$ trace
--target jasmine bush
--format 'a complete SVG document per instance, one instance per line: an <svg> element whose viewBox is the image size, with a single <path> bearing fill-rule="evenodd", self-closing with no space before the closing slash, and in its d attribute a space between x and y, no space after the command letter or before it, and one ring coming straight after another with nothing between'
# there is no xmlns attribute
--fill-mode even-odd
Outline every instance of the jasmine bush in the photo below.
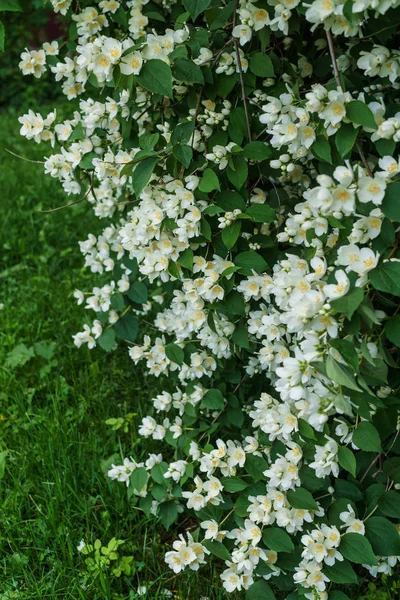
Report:
<svg viewBox="0 0 400 600"><path fill-rule="evenodd" d="M112 351L118 340L127 345L130 358L155 377L166 376L166 390L154 397L148 389L149 409L137 433L155 441L156 452L140 463L130 456L109 470L109 477L126 484L131 502L167 528L182 522L182 512L193 516L164 558L175 574L219 559L222 585L227 592L245 590L248 600L278 597L339 600L349 598L340 588L391 571L400 558L399 516L400 465L398 371L400 270L397 231L400 220L397 143L400 138L398 103L400 0L353 0L261 0L257 2L206 0L168 2L51 0L52 7L70 23L68 41L57 40L21 54L21 73L38 78L49 70L75 108L73 119L58 121L56 109L45 116L31 111L20 117L22 136L51 145L44 167L76 202L89 202L106 227L80 244L87 268L100 279L91 291L75 290L77 302L96 315L74 338L75 344ZM17 4L15 0L0 1L0 7Z"/></svg>

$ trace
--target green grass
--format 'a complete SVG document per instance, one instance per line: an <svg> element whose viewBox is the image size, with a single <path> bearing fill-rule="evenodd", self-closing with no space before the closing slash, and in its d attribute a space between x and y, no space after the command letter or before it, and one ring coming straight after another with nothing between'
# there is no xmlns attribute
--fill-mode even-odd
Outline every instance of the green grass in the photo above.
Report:
<svg viewBox="0 0 400 600"><path fill-rule="evenodd" d="M5 147L20 155L40 160L44 150L18 136L17 113L9 111L2 114L0 187L1 191L0 216L0 301L5 307L0 312L0 451L7 451L5 473L0 482L0 599L18 598L29 599L134 598L138 584L150 587L146 598L162 598L158 591L164 588L173 590L176 598L199 600L202 595L215 599L223 597L216 589L216 574L206 567L198 574L188 573L175 578L163 563L163 554L179 531L166 532L129 503L125 486L109 480L104 474L112 456L117 462L121 456L133 454L139 457L137 427L143 405L156 393L153 380L147 380L145 374L133 366L124 347L107 356L100 350L75 349L71 335L81 329L84 313L71 296L74 288L91 288L91 276L82 269L83 260L77 242L101 227L87 203L52 213L37 212L60 206L68 202L57 182L43 175L43 165L30 163L6 154ZM134 556L134 573L117 578L106 571L97 577L87 573L84 556L75 550L80 539L92 544L98 537L106 545L112 537L125 540L120 554ZM104 421L111 417L122 417L129 413L137 413L127 432L111 430ZM160 451L159 445L146 450Z"/></svg>

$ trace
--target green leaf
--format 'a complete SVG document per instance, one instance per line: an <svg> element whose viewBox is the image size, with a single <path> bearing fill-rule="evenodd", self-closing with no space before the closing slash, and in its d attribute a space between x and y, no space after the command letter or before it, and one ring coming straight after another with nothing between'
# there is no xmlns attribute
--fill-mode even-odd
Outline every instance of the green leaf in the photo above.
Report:
<svg viewBox="0 0 400 600"><path fill-rule="evenodd" d="M151 59L145 62L137 78L138 84L153 93L172 98L172 74L170 66L165 63L164 61L156 59Z"/></svg>
<svg viewBox="0 0 400 600"><path fill-rule="evenodd" d="M243 153L244 157L253 160L260 162L267 159L271 157L272 153L271 147L266 144L267 143L255 141L249 143L244 147L244 151Z"/></svg>
<svg viewBox="0 0 400 600"><path fill-rule="evenodd" d="M298 420L299 431L302 437L308 438L313 440L317 439L313 428L308 422L300 418Z"/></svg>
<svg viewBox="0 0 400 600"><path fill-rule="evenodd" d="M191 60L181 58L175 61L172 70L173 76L179 81L190 83L195 83L204 84L204 77L201 68Z"/></svg>
<svg viewBox="0 0 400 600"><path fill-rule="evenodd" d="M367 539L363 535L349 532L342 536L339 548L340 553L347 559L353 563L359 564L376 565L377 561L372 549L371 545Z"/></svg>
<svg viewBox="0 0 400 600"><path fill-rule="evenodd" d="M336 383L344 386L349 389L356 391L362 391L358 386L354 377L350 370L336 361L329 355L326 362L326 371L327 377Z"/></svg>
<svg viewBox="0 0 400 600"><path fill-rule="evenodd" d="M356 350L353 344L349 340L341 339L330 339L331 346L337 350L340 354L343 359L352 369L352 370L357 372L359 369L359 358Z"/></svg>
<svg viewBox="0 0 400 600"><path fill-rule="evenodd" d="M109 352L113 347L115 343L115 339L116 337L115 332L113 328L106 328L102 333L97 340L97 342L101 348L107 352Z"/></svg>
<svg viewBox="0 0 400 600"><path fill-rule="evenodd" d="M114 328L117 337L127 341L134 342L136 338L138 331L139 324L138 323L138 319L129 312L128 312L115 323Z"/></svg>
<svg viewBox="0 0 400 600"><path fill-rule="evenodd" d="M294 549L294 545L289 535L282 529L278 527L268 527L263 530L262 539L266 546L272 550L279 552L290 552Z"/></svg>
<svg viewBox="0 0 400 600"><path fill-rule="evenodd" d="M298 488L295 490L289 490L287 493L287 498L289 502L292 507L298 509L317 510L318 506L311 493L307 490L303 488Z"/></svg>
<svg viewBox="0 0 400 600"><path fill-rule="evenodd" d="M208 193L214 190L220 190L220 186L218 177L214 171L210 167L204 170L201 181L200 179L199 188L200 192Z"/></svg>
<svg viewBox="0 0 400 600"><path fill-rule="evenodd" d="M366 536L370 542L374 552L378 556L396 556L400 555L400 536L394 524L382 517L376 517L372 516L365 522Z"/></svg>
<svg viewBox="0 0 400 600"><path fill-rule="evenodd" d="M335 136L335 144L337 149L339 153L342 158L346 156L351 151L354 146L358 133L357 129L354 128L351 124L341 123L340 127L337 132Z"/></svg>
<svg viewBox="0 0 400 600"><path fill-rule="evenodd" d="M191 271L193 270L193 250L189 247L180 255L177 261L177 263L181 265L183 267Z"/></svg>
<svg viewBox="0 0 400 600"><path fill-rule="evenodd" d="M242 196L237 192L228 190L224 190L217 194L215 198L215 202L217 206L221 207L226 212L231 212L236 209L240 209L243 213L246 209L246 204Z"/></svg>
<svg viewBox="0 0 400 600"><path fill-rule="evenodd" d="M179 364L177 365L182 365L184 361L184 350L177 345L172 343L171 344L167 344L165 347L165 353L168 359L174 363Z"/></svg>
<svg viewBox="0 0 400 600"><path fill-rule="evenodd" d="M130 287L127 296L134 302L138 304L143 304L147 302L148 296L148 291L147 287L143 282L135 281Z"/></svg>
<svg viewBox="0 0 400 600"><path fill-rule="evenodd" d="M224 491L229 493L233 493L241 491L249 487L249 483L238 477L224 477L220 480L224 487Z"/></svg>
<svg viewBox="0 0 400 600"><path fill-rule="evenodd" d="M0 11L7 11L18 12L22 11L22 9L20 5L19 0L0 0Z"/></svg>
<svg viewBox="0 0 400 600"><path fill-rule="evenodd" d="M230 225L222 230L222 239L227 249L230 250L235 244L240 234L241 228L241 221L237 220Z"/></svg>
<svg viewBox="0 0 400 600"><path fill-rule="evenodd" d="M228 166L227 171L227 175L229 180L234 186L238 190L240 190L247 180L248 176L248 166L246 160L241 156L237 156L233 158L234 169Z"/></svg>
<svg viewBox="0 0 400 600"><path fill-rule="evenodd" d="M381 208L384 215L393 221L400 222L400 182L394 182L388 184L385 192L385 196L383 200Z"/></svg>
<svg viewBox="0 0 400 600"><path fill-rule="evenodd" d="M390 262L390 261L381 264L376 268L370 272L369 277L370 281L374 288L380 291L390 293L399 296L400 294L400 262Z"/></svg>
<svg viewBox="0 0 400 600"><path fill-rule="evenodd" d="M158 157L150 157L146 158L136 166L132 175L132 186L137 197L139 197L141 193L148 183L155 167L158 161Z"/></svg>
<svg viewBox="0 0 400 600"><path fill-rule="evenodd" d="M0 21L0 52L4 52L5 48L5 31L4 26L1 20Z"/></svg>
<svg viewBox="0 0 400 600"><path fill-rule="evenodd" d="M344 593L344 592L337 590L333 590L329 592L329 600L350 600L349 596Z"/></svg>
<svg viewBox="0 0 400 600"><path fill-rule="evenodd" d="M159 505L158 510L160 517L160 522L167 531L170 527L176 520L178 516L178 506L173 499L166 502L163 502Z"/></svg>
<svg viewBox="0 0 400 600"><path fill-rule="evenodd" d="M347 560L339 562L338 560L333 566L324 565L323 570L324 574L328 577L331 582L338 584L346 584L357 583L358 581L357 575Z"/></svg>
<svg viewBox="0 0 400 600"><path fill-rule="evenodd" d="M338 453L338 460L341 467L353 475L353 477L356 477L356 459L354 454L349 448L345 447L340 447Z"/></svg>
<svg viewBox="0 0 400 600"><path fill-rule="evenodd" d="M361 288L355 288L342 297L338 299L331 301L331 306L335 311L343 314L350 320L357 309L362 302L364 298L364 290Z"/></svg>
<svg viewBox="0 0 400 600"><path fill-rule="evenodd" d="M265 271L268 266L265 260L256 252L251 250L251 251L242 252L237 255L234 260L235 265L241 267L241 272L246 275L252 275L254 270L257 273L261 273Z"/></svg>
<svg viewBox="0 0 400 600"><path fill-rule="evenodd" d="M216 388L210 388L203 397L201 401L201 406L207 408L215 410L220 410L224 408L225 402L224 397L221 391Z"/></svg>
<svg viewBox="0 0 400 600"><path fill-rule="evenodd" d="M379 434L376 428L368 421L361 421L358 425L353 434L352 441L356 446L362 450L369 452L380 452L382 451L380 439Z"/></svg>
<svg viewBox="0 0 400 600"><path fill-rule="evenodd" d="M246 592L246 600L276 600L276 597L274 593L271 588L265 580L261 579L251 585Z"/></svg>
<svg viewBox="0 0 400 600"><path fill-rule="evenodd" d="M193 152L192 148L188 145L184 144L178 144L173 147L173 154L177 160L187 168L189 167L193 157Z"/></svg>
<svg viewBox="0 0 400 600"><path fill-rule="evenodd" d="M354 12L353 11L353 6L354 0L346 0L344 5L343 8L343 15L348 21L353 26L356 22L356 16Z"/></svg>
<svg viewBox="0 0 400 600"><path fill-rule="evenodd" d="M275 76L273 64L269 56L265 54L261 53L255 53L250 58L249 66L251 72L258 76L263 77L273 77Z"/></svg>
<svg viewBox="0 0 400 600"><path fill-rule="evenodd" d="M393 518L400 518L400 494L394 491L385 491L381 497L378 504L380 510L386 515Z"/></svg>
<svg viewBox="0 0 400 600"><path fill-rule="evenodd" d="M332 160L331 149L328 139L321 135L316 138L315 142L311 145L311 150L315 157L324 162L329 162L327 163L332 164Z"/></svg>
<svg viewBox="0 0 400 600"><path fill-rule="evenodd" d="M147 133L139 137L139 146L144 150L151 151L157 143L159 140L160 136L158 133L150 134L152 133Z"/></svg>
<svg viewBox="0 0 400 600"><path fill-rule="evenodd" d="M130 477L130 487L138 492L140 492L146 484L148 479L148 475L147 471L143 466L134 470Z"/></svg>
<svg viewBox="0 0 400 600"><path fill-rule="evenodd" d="M395 315L387 321L385 325L385 329L386 337L394 344L398 347L400 347L400 315Z"/></svg>
<svg viewBox="0 0 400 600"><path fill-rule="evenodd" d="M6 367L14 368L22 366L27 363L30 359L34 357L35 353L33 347L27 347L23 342L14 347L7 355L5 363Z"/></svg>
<svg viewBox="0 0 400 600"><path fill-rule="evenodd" d="M262 457L251 453L246 455L245 470L254 478L255 482L256 482L264 478L263 472L269 468L267 461Z"/></svg>
<svg viewBox="0 0 400 600"><path fill-rule="evenodd" d="M216 556L220 559L224 561L231 561L231 556L228 550L222 543L215 541L207 540L203 540L202 543L212 554Z"/></svg>
<svg viewBox="0 0 400 600"><path fill-rule="evenodd" d="M358 100L354 100L346 105L346 116L353 124L360 125L367 128L376 130L378 127L376 124L374 116L371 110L368 105L363 102Z"/></svg>
<svg viewBox="0 0 400 600"><path fill-rule="evenodd" d="M172 133L171 138L171 143L175 145L175 144L179 142L183 144L187 144L192 136L194 131L194 121L187 122L181 123L176 127Z"/></svg>
<svg viewBox="0 0 400 600"><path fill-rule="evenodd" d="M183 5L188 12L189 12L192 17L194 21L200 13L202 13L210 4L212 0L183 0Z"/></svg>
<svg viewBox="0 0 400 600"><path fill-rule="evenodd" d="M274 209L269 206L265 204L251 204L247 209L245 214L249 215L255 222L264 223L270 223L274 221L276 217Z"/></svg>

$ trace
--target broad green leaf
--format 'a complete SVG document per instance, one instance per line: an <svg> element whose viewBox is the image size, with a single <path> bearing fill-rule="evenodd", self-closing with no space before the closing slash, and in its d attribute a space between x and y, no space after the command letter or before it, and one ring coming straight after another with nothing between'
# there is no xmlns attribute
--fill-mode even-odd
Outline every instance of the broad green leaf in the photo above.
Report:
<svg viewBox="0 0 400 600"><path fill-rule="evenodd" d="M267 54L260 53L256 53L250 57L249 66L251 72L258 76L263 77L273 77L275 76L273 64L270 58Z"/></svg>
<svg viewBox="0 0 400 600"><path fill-rule="evenodd" d="M231 477L224 477L220 480L224 487L224 491L229 493L233 493L241 491L249 487L249 483L238 477L233 476Z"/></svg>
<svg viewBox="0 0 400 600"><path fill-rule="evenodd" d="M368 421L361 421L358 425L353 434L352 441L356 446L362 450L369 452L381 452L382 449L379 434L376 428Z"/></svg>
<svg viewBox="0 0 400 600"><path fill-rule="evenodd" d="M137 78L138 84L153 93L172 98L172 74L170 66L165 63L164 61L156 59L151 59L145 62Z"/></svg>
<svg viewBox="0 0 400 600"><path fill-rule="evenodd" d="M255 222L264 223L270 223L274 221L276 217L275 210L266 204L252 204L246 209L246 214L250 216Z"/></svg>
<svg viewBox="0 0 400 600"><path fill-rule="evenodd" d="M346 584L357 583L358 581L357 575L347 560L339 562L338 560L333 566L325 565L324 564L323 571L332 582L338 584Z"/></svg>
<svg viewBox="0 0 400 600"><path fill-rule="evenodd" d="M199 184L199 190L205 193L208 193L214 190L220 190L220 185L218 177L214 171L210 168L206 168L203 174Z"/></svg>
<svg viewBox="0 0 400 600"><path fill-rule="evenodd" d="M138 319L129 312L128 312L115 323L114 328L117 337L127 341L134 342L136 338L138 331L139 326Z"/></svg>
<svg viewBox="0 0 400 600"><path fill-rule="evenodd" d="M215 198L215 204L225 210L225 212L231 212L236 209L240 209L243 213L246 209L246 204L242 196L237 192L229 190L224 190L217 194Z"/></svg>
<svg viewBox="0 0 400 600"><path fill-rule="evenodd" d="M175 61L172 70L173 76L179 81L190 83L195 83L204 84L204 77L201 68L191 60L183 59L183 58Z"/></svg>
<svg viewBox="0 0 400 600"><path fill-rule="evenodd" d="M147 302L148 296L148 291L147 287L143 282L135 281L130 287L127 296L134 302L138 304L143 304Z"/></svg>
<svg viewBox="0 0 400 600"><path fill-rule="evenodd" d="M400 518L400 494L394 491L385 491L381 497L380 497L378 505L380 510L386 515L393 518Z"/></svg>
<svg viewBox="0 0 400 600"><path fill-rule="evenodd" d="M0 52L4 52L5 48L5 31L4 26L1 20L0 21Z"/></svg>
<svg viewBox="0 0 400 600"><path fill-rule="evenodd" d="M147 470L143 467L135 469L131 475L130 480L130 487L138 492L140 492L146 484L148 479L148 475Z"/></svg>
<svg viewBox="0 0 400 600"><path fill-rule="evenodd" d="M98 345L104 350L108 352L112 349L115 343L115 339L116 337L115 332L113 328L106 328L102 333L97 340Z"/></svg>
<svg viewBox="0 0 400 600"><path fill-rule="evenodd" d="M207 9L211 2L211 0L183 0L183 4L185 8L190 14L193 18L194 21L200 13L204 12L205 9Z"/></svg>
<svg viewBox="0 0 400 600"><path fill-rule="evenodd" d="M227 249L230 250L235 244L240 234L241 228L241 221L237 220L230 225L221 230L222 239Z"/></svg>
<svg viewBox="0 0 400 600"><path fill-rule="evenodd" d="M381 208L384 215L393 221L400 222L400 182L394 182L388 184L385 192L385 196L383 200Z"/></svg>
<svg viewBox="0 0 400 600"><path fill-rule="evenodd" d="M315 157L322 161L327 163L332 164L332 157L330 144L327 138L321 135L320 134L310 148Z"/></svg>
<svg viewBox="0 0 400 600"><path fill-rule="evenodd" d="M290 552L294 549L294 545L289 535L282 529L278 527L268 527L263 530L262 537L263 541L268 548L277 552Z"/></svg>
<svg viewBox="0 0 400 600"><path fill-rule="evenodd" d="M342 297L338 299L331 301L331 307L336 311L343 314L350 320L355 312L362 302L364 298L364 290L361 288L355 288Z"/></svg>
<svg viewBox="0 0 400 600"><path fill-rule="evenodd" d="M184 350L177 345L172 343L171 344L167 344L165 347L165 353L168 359L174 363L179 364L177 365L182 365L184 361Z"/></svg>
<svg viewBox="0 0 400 600"><path fill-rule="evenodd" d="M303 488L297 488L294 490L289 490L287 493L287 498L290 505L294 508L298 509L317 510L318 506L311 493L307 490Z"/></svg>
<svg viewBox="0 0 400 600"><path fill-rule="evenodd" d="M400 262L392 262L388 261L381 264L376 268L370 272L369 277L370 281L374 288L380 291L390 293L400 297Z"/></svg>
<svg viewBox="0 0 400 600"><path fill-rule="evenodd" d="M338 338L330 340L331 346L337 350L340 354L344 361L351 367L353 371L357 372L359 369L359 360L358 355L353 343L348 340Z"/></svg>
<svg viewBox="0 0 400 600"><path fill-rule="evenodd" d="M269 585L265 580L261 579L253 583L246 592L246 600L276 600L276 596Z"/></svg>
<svg viewBox="0 0 400 600"><path fill-rule="evenodd" d="M237 190L241 190L241 189L246 182L248 177L248 166L246 160L241 156L237 156L233 158L234 169L228 166L227 171L227 175L229 180Z"/></svg>
<svg viewBox="0 0 400 600"><path fill-rule="evenodd" d="M136 166L133 172L132 177L132 186L137 197L139 197L141 193L148 183L155 167L158 161L158 157L150 157L146 158Z"/></svg>
<svg viewBox="0 0 400 600"><path fill-rule="evenodd" d="M386 337L394 344L398 347L400 347L400 315L395 315L387 321L385 325L385 329Z"/></svg>
<svg viewBox="0 0 400 600"><path fill-rule="evenodd" d="M354 100L346 105L346 116L353 124L360 125L367 128L376 130L378 128L376 124L374 116L371 110L368 105L363 102L358 100Z"/></svg>
<svg viewBox="0 0 400 600"><path fill-rule="evenodd" d="M342 365L336 361L329 355L326 362L326 373L329 378L336 383L344 386L352 390L357 391L361 391L351 371L346 367Z"/></svg>
<svg viewBox="0 0 400 600"><path fill-rule="evenodd" d="M170 527L176 520L178 516L178 504L176 504L174 500L169 500L169 501L161 503L158 508L158 512L160 516L160 522L167 531Z"/></svg>
<svg viewBox="0 0 400 600"><path fill-rule="evenodd" d="M261 273L265 271L268 265L264 259L256 252L251 250L251 251L242 252L237 255L234 260L235 265L241 267L241 271L246 275L252 275L254 270L257 273Z"/></svg>
<svg viewBox="0 0 400 600"><path fill-rule="evenodd" d="M190 165L191 161L193 157L193 150L189 145L185 144L178 144L173 147L173 154L178 161L187 169Z"/></svg>
<svg viewBox="0 0 400 600"><path fill-rule="evenodd" d="M18 12L22 11L19 0L0 0L0 11L7 11Z"/></svg>
<svg viewBox="0 0 400 600"><path fill-rule="evenodd" d="M363 535L356 533L347 533L342 536L339 548L340 553L347 559L353 563L359 564L376 565L377 561L370 543Z"/></svg>
<svg viewBox="0 0 400 600"><path fill-rule="evenodd" d="M356 477L356 458L353 452L349 448L345 447L340 447L338 453L338 460L341 467L353 475L353 477Z"/></svg>
<svg viewBox="0 0 400 600"><path fill-rule="evenodd" d="M338 151L341 157L345 157L353 148L358 134L358 130L354 128L351 124L341 123L340 127L337 132L335 136L335 144Z"/></svg>
<svg viewBox="0 0 400 600"><path fill-rule="evenodd" d="M211 409L215 410L219 410L223 409L225 404L224 397L221 391L216 388L210 388L203 397L201 401L201 406Z"/></svg>
<svg viewBox="0 0 400 600"><path fill-rule="evenodd" d="M251 159L260 162L267 159L271 157L272 151L270 146L263 142L255 141L247 144L244 148L243 154L245 158Z"/></svg>
<svg viewBox="0 0 400 600"><path fill-rule="evenodd" d="M202 543L209 551L220 559L224 561L231 561L231 556L227 548L220 542L208 540L203 540Z"/></svg>
<svg viewBox="0 0 400 600"><path fill-rule="evenodd" d="M372 516L365 521L366 532L366 536L370 542L374 552L378 556L396 556L400 555L400 536L394 524L385 518Z"/></svg>

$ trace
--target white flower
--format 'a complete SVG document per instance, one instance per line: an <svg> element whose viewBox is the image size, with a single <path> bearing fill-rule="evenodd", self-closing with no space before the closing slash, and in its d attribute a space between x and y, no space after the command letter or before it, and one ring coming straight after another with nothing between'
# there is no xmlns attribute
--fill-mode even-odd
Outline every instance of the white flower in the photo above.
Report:
<svg viewBox="0 0 400 600"><path fill-rule="evenodd" d="M244 45L251 40L252 36L252 30L249 26L245 25L238 25L233 29L232 34L234 37L239 38L240 45Z"/></svg>
<svg viewBox="0 0 400 600"><path fill-rule="evenodd" d="M120 63L120 68L121 72L125 75L132 75L130 74L138 75L140 72L143 64L143 60L142 56L140 52L133 52L123 57Z"/></svg>

